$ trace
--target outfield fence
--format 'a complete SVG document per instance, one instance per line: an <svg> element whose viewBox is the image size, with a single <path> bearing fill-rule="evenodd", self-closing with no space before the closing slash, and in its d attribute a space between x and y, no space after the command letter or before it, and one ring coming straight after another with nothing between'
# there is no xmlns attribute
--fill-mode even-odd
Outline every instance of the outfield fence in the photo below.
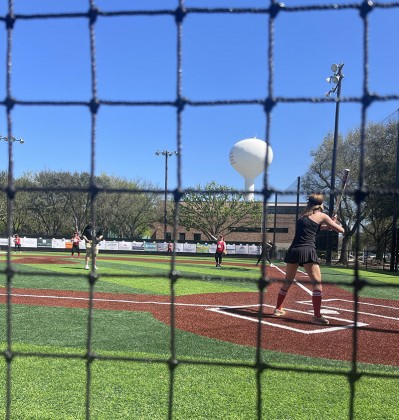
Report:
<svg viewBox="0 0 399 420"><path fill-rule="evenodd" d="M265 8L231 8L185 7L184 0L176 0L176 8L160 10L123 10L108 12L98 9L95 0L87 0L88 11L74 13L14 14L14 0L8 0L8 14L0 17L7 33L6 80L6 97L1 103L7 115L7 135L10 140L14 137L13 114L20 107L38 107L42 106L82 108L82 112L90 111L91 133L87 141L90 145L90 183L87 187L72 189L78 192L86 192L90 197L92 221L96 222L96 199L99 193L143 194L143 190L105 189L96 184L96 133L99 119L98 110L103 107L166 107L174 109L177 126L175 148L179 153L177 157L178 171L178 188L168 191L174 198L177 208L183 197L182 176L183 147L186 140L183 135L182 125L186 108L229 106L239 105L260 107L265 113L265 137L272 145L271 118L276 104L323 104L332 100L324 97L279 97L274 95L274 70L276 30L276 23L283 15L315 12L326 13L339 13L349 10L357 11L362 23L363 69L362 96L340 98L340 102L360 104L361 110L361 140L359 152L360 165L359 186L358 190L346 192L356 197L359 215L362 204L370 193L383 197L389 195L399 198L399 191L395 188L371 191L364 184L365 135L368 109L375 101L399 101L399 92L388 95L381 95L369 91L369 19L377 10L399 9L399 2L379 2L363 1L344 4L318 4L289 7L275 1L265 1ZM268 76L267 97L256 99L221 99L210 101L195 101L183 95L183 79L182 64L184 39L183 28L190 24L186 19L189 15L216 16L254 14L264 16L265 25L268 29ZM140 16L151 20L155 16L169 17L176 25L177 57L175 79L169 82L175 86L176 97L170 101L160 100L137 101L133 100L108 100L99 96L97 85L99 75L96 62L96 27L100 21L121 17L134 19ZM12 75L15 70L13 58L13 38L16 24L23 25L30 21L41 21L43 25L50 21L56 21L62 19L86 20L89 29L91 86L91 100L28 100L15 97ZM175 269L176 263L176 251L170 260L170 297L171 305L170 356L167 362L163 359L120 358L121 362L167 364L169 372L168 417L173 419L176 378L175 371L177 366L184 364L231 367L244 367L255 371L257 379L255 388L257 417L262 419L262 406L267 403L267 387L262 387L261 376L268 369L279 369L262 359L261 345L262 330L260 309L256 341L257 345L256 360L250 364L181 360L176 349L175 287L179 280L179 276ZM72 358L74 355L24 353L15 351L12 337L13 313L12 295L14 271L10 250L7 259L7 266L3 273L6 278L7 294L6 350L1 353L7 363L5 399L7 420L12 417L13 383L12 365L17 357ZM357 357L357 341L359 330L356 326L353 330L353 347L351 368L345 372L319 369L311 371L289 367L293 372L309 374L344 375L349 383L349 403L347 409L347 418L354 419L357 393L356 383L367 373L359 373ZM98 274L91 272L86 279L90 293L86 355L82 358L86 361L86 394L85 415L88 420L91 415L92 365L99 357L93 352L91 340L93 325L94 295ZM12 236L14 198L20 193L39 194L44 191L63 191L61 187L31 188L17 188L14 184L14 143L8 141L8 186L1 191L8 197L7 220L7 236ZM355 311L354 322L357 323L359 292L367 285L358 275L358 265L354 265L355 279L352 285ZM268 171L265 171L262 191L255 191L259 195L263 195L264 204L276 193L280 195L296 194L296 191L277 191L269 186ZM263 278L259 279L259 303L261 309L265 293L269 284L264 271ZM174 238L178 228L178 211L174 217ZM164 195L164 190L149 190L144 192ZM398 380L399 376L387 373L384 377ZM391 46L393 55L398 53L394 41ZM82 359L81 354L75 354L76 359ZM266 233L262 241L266 244ZM268 218L263 216L264 225ZM119 358L112 357L114 363Z"/></svg>
<svg viewBox="0 0 399 420"><path fill-rule="evenodd" d="M133 252L140 252L147 253L151 252L164 253L168 251L168 242L142 241L131 241L103 240L98 243L100 251L108 251L124 253ZM72 249L72 241L64 238L31 238L23 237L21 240L21 248L31 250L57 250L59 251ZM216 251L216 243L202 243L174 242L172 247L175 253L196 254L214 254ZM229 243L227 246L227 254L232 255L259 255L261 252L261 246L256 244ZM13 239L0 238L0 248L5 249L9 247L14 248ZM85 241L81 240L79 244L79 249L86 250L86 246Z"/></svg>

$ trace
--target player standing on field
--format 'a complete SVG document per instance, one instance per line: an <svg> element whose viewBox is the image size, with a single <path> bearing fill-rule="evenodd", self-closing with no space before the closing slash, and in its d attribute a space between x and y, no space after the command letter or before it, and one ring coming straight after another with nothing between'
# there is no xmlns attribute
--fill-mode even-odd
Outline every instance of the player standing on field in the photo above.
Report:
<svg viewBox="0 0 399 420"><path fill-rule="evenodd" d="M216 247L215 258L216 263L216 267L221 267L222 260L224 252L225 254L226 252L226 244L222 235L219 235Z"/></svg>
<svg viewBox="0 0 399 420"><path fill-rule="evenodd" d="M80 239L78 231L75 231L75 232L71 240L72 240L72 245L71 256L73 257L75 252L77 252L79 258L80 256L80 249L79 247Z"/></svg>
<svg viewBox="0 0 399 420"><path fill-rule="evenodd" d="M94 255L94 268L97 269L96 263L96 259L99 252L99 243L103 238L102 229L98 227L94 228L90 222L83 231L82 236L86 243L85 269L88 270L89 268L89 261L92 254L92 247L95 246Z"/></svg>
<svg viewBox="0 0 399 420"><path fill-rule="evenodd" d="M343 227L336 223L337 217L331 218L323 212L323 206L324 196L320 194L313 194L309 196L307 206L304 212L299 218L296 225L296 231L295 236L285 258L286 266L286 270L285 281L279 292L277 299L276 307L274 311L274 316L282 316L286 313L282 306L284 300L295 278L299 266L303 266L312 283L313 289L312 300L314 312L312 319L312 323L322 325L326 325L330 322L321 315L322 289L322 281L320 267L315 245L316 239L316 234L321 230L333 230L340 233L344 232Z"/></svg>
<svg viewBox="0 0 399 420"><path fill-rule="evenodd" d="M14 242L15 248L14 246L14 250L16 253L18 249L21 254L21 239L18 234L15 234L14 237Z"/></svg>
<svg viewBox="0 0 399 420"><path fill-rule="evenodd" d="M265 245L265 249L262 248L262 250L258 258L256 265L259 265L264 255L266 260L269 264L270 265L272 264L270 258L270 251L273 247L273 243L270 241L268 241Z"/></svg>

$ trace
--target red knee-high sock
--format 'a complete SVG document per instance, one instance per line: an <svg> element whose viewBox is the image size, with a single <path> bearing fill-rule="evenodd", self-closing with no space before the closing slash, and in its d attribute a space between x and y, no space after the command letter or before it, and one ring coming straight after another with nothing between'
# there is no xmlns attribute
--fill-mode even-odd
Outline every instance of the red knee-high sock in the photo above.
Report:
<svg viewBox="0 0 399 420"><path fill-rule="evenodd" d="M277 309L281 310L283 302L287 294L287 291L281 288L278 295L277 299L276 308Z"/></svg>
<svg viewBox="0 0 399 420"><path fill-rule="evenodd" d="M312 301L314 310L314 316L318 318L322 317L320 312L321 310L321 305L323 293L320 291L316 291L313 291L312 297Z"/></svg>

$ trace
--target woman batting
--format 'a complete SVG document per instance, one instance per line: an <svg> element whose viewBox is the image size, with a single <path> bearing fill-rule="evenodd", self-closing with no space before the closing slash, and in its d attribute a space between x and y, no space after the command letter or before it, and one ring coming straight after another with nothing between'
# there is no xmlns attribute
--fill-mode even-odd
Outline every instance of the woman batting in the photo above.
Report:
<svg viewBox="0 0 399 420"><path fill-rule="evenodd" d="M285 258L286 266L286 272L284 284L280 290L277 299L276 307L274 311L274 316L282 316L286 313L282 306L284 300L295 278L299 266L303 266L312 283L313 289L312 299L314 314L312 318L312 323L322 325L326 325L330 322L321 315L322 289L322 281L320 267L315 245L316 239L316 235L319 231L329 229L343 234L344 230L340 225L336 223L337 217L331 218L323 212L323 206L324 196L320 194L311 194L308 199L307 206L304 212L299 218L296 225L296 231L295 236Z"/></svg>

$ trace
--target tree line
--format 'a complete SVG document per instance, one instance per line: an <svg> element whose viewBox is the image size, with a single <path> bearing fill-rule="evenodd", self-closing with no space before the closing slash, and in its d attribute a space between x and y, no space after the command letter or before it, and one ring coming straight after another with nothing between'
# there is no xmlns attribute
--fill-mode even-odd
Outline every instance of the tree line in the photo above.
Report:
<svg viewBox="0 0 399 420"><path fill-rule="evenodd" d="M380 123L369 123L365 132L363 176L364 180L363 190L367 192L362 195L355 192L360 189L359 176L361 168L360 155L361 146L360 142L361 136L359 127L349 131L344 135L338 135L336 162L336 189L339 189L344 169L350 168L350 175L346 193L343 198L342 205L338 216L345 230L342 243L341 258L345 262L348 255L348 248L351 241L354 249L357 228L361 233L361 243L357 245L359 249L365 247L376 251L378 259L382 259L383 253L387 250L391 249L393 218L398 201L395 202L396 173L399 169L397 163L398 122L390 119L386 124ZM307 193L317 191L329 193L331 186L331 168L333 144L333 133L328 133L319 147L311 153L313 160L308 170L302 179L302 188ZM358 213L357 201L360 207Z"/></svg>
<svg viewBox="0 0 399 420"><path fill-rule="evenodd" d="M72 173L65 171L52 171L47 170L36 173L27 173L13 182L17 192L13 201L12 232L23 236L71 237L75 230L82 232L91 217L90 173ZM128 180L103 174L95 178L95 184L99 190L95 198L95 214L96 224L102 228L107 238L113 238L137 240L150 237L154 232L154 226L162 224L164 219L163 193L149 182L138 180ZM211 182L203 187L196 187L203 192L197 194L192 188L185 191L182 204L179 208L179 225L188 230L195 229L204 233L208 240L213 240L220 233L227 234L237 224L243 223L253 225L259 225L261 218L261 204L246 202L242 193L231 192L231 188ZM0 234L7 235L7 207L8 201L6 188L8 179L8 174L4 170L0 175L0 183L4 189L0 201ZM168 225L172 226L177 208L172 198L167 203Z"/></svg>
<svg viewBox="0 0 399 420"><path fill-rule="evenodd" d="M13 205L12 232L27 236L70 237L75 230L82 231L91 218L90 209L91 195L88 191L90 183L90 174L85 172L81 173L73 173L65 171L52 171L46 170L35 173L27 173L14 181L16 192ZM136 239L148 235L153 224L160 219L160 195L146 191L156 189L149 183L135 180L131 181L116 177L103 174L94 179L100 190L95 198L96 222L101 227L111 236L117 238L129 238ZM4 235L7 231L7 208L8 200L6 192L7 180L7 173L3 171L0 175L0 182L3 187L3 192L0 202L0 232ZM135 192L133 193L106 192L107 189L117 189Z"/></svg>
<svg viewBox="0 0 399 420"><path fill-rule="evenodd" d="M380 260L385 250L390 249L393 216L397 202L394 195L397 166L396 150L398 139L398 126L396 120L383 124L370 123L366 129L363 170L365 187L369 191L363 198L358 209L356 192L359 188L360 158L360 128L338 135L336 162L336 188L339 188L344 169L350 168L349 184L340 209L339 218L345 230L342 243L341 259L346 259L351 241L353 249L356 230L361 228L361 243L358 247L368 246L376 251ZM36 173L26 173L14 181L16 193L13 203L12 232L28 236L70 237L74 230L82 231L90 219L91 195L88 190L90 183L90 174L46 170ZM95 178L95 185L100 188L95 198L96 220L110 238L129 238L135 240L152 236L155 224L161 225L164 219L163 193L148 181L130 180L103 174ZM169 227L177 217L179 225L187 230L194 229L203 233L208 240L213 240L219 234L227 235L236 226L261 227L263 206L261 201L249 202L245 201L243 193L230 187L211 182L203 186L184 190L180 206L176 206L171 196L167 204L167 218ZM331 187L331 168L333 144L333 133L328 133L318 148L311 152L312 162L301 181L301 190L305 196L313 192L324 192L327 200ZM4 170L0 175L0 181L3 193L0 200L0 233L7 234L7 189L8 175ZM116 192L106 190L121 190Z"/></svg>

